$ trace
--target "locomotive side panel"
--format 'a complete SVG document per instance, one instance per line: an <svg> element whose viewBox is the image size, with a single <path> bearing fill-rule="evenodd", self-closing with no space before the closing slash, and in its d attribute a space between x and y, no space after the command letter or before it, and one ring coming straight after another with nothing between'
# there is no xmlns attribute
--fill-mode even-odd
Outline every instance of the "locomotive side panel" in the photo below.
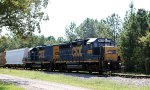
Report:
<svg viewBox="0 0 150 90"><path fill-rule="evenodd" d="M53 59L55 63L59 58L59 45L54 45L53 48L52 52L53 50Z"/></svg>
<svg viewBox="0 0 150 90"><path fill-rule="evenodd" d="M53 62L53 46L46 46L44 50L45 50L44 56L45 58L44 57L43 62L49 61L47 62Z"/></svg>
<svg viewBox="0 0 150 90"><path fill-rule="evenodd" d="M25 64L26 68L34 69L38 69L36 68L41 69L45 69L50 70L52 66L51 66L53 62L53 46L38 46L34 48L31 48L28 54L29 54L28 60L26 62L26 66Z"/></svg>
<svg viewBox="0 0 150 90"><path fill-rule="evenodd" d="M59 45L59 49L60 51L59 56L60 54L59 62L63 62L70 61L73 59L72 56L72 52L71 45L67 43L68 44L63 44Z"/></svg>

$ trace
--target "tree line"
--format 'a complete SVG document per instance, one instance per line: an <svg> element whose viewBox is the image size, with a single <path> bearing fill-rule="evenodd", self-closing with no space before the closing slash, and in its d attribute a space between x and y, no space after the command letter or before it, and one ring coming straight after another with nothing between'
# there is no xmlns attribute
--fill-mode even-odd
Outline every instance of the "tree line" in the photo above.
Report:
<svg viewBox="0 0 150 90"><path fill-rule="evenodd" d="M63 37L59 37L56 39L52 36L45 37L44 35L39 35L41 36L35 35L29 36L26 38L25 39L21 37L15 36L17 35L4 35L6 36L1 36L0 41L0 51L2 52L4 50L9 50L21 48L29 47L29 48L37 46L48 45L58 44L61 43L65 42L65 39Z"/></svg>
<svg viewBox="0 0 150 90"><path fill-rule="evenodd" d="M69 23L71 24L69 25L65 28L66 32L66 36L68 41L72 41L76 39L80 39L93 38L103 37L104 38L111 38L115 40L117 44L118 40L118 39L120 35L120 33L122 29L122 22L119 16L120 15L118 15L114 13L110 16L109 16L105 19L100 20L100 21L96 19L95 20L93 19L88 18L83 21L79 26L75 26L77 25L73 22Z"/></svg>

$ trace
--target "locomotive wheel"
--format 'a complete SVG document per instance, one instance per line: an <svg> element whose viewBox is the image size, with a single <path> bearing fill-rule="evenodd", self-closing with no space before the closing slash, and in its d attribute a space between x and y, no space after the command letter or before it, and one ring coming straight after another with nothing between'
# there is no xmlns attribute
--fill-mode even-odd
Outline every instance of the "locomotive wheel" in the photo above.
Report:
<svg viewBox="0 0 150 90"><path fill-rule="evenodd" d="M92 65L89 64L88 70L91 75L92 73Z"/></svg>
<svg viewBox="0 0 150 90"><path fill-rule="evenodd" d="M92 74L92 71L89 71L89 74Z"/></svg>
<svg viewBox="0 0 150 90"><path fill-rule="evenodd" d="M53 65L52 64L48 64L46 67L46 70L52 72L53 70Z"/></svg>
<svg viewBox="0 0 150 90"><path fill-rule="evenodd" d="M30 66L30 70L34 69L33 68L32 63Z"/></svg>
<svg viewBox="0 0 150 90"><path fill-rule="evenodd" d="M99 72L100 75L104 73L103 72L101 69Z"/></svg>
<svg viewBox="0 0 150 90"><path fill-rule="evenodd" d="M73 72L71 70L67 70L68 74L69 73Z"/></svg>
<svg viewBox="0 0 150 90"><path fill-rule="evenodd" d="M50 68L49 66L48 71L52 72L53 70L51 66Z"/></svg>
<svg viewBox="0 0 150 90"><path fill-rule="evenodd" d="M103 65L103 61L99 62L99 71L98 69L99 74L103 74L103 70L104 66Z"/></svg>

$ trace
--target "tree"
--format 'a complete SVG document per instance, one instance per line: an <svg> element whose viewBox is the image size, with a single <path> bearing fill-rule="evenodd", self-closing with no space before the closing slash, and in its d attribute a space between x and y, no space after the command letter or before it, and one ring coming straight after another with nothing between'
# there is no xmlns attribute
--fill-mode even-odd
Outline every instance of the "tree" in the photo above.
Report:
<svg viewBox="0 0 150 90"><path fill-rule="evenodd" d="M103 19L99 21L96 18L95 20L88 18L83 21L76 29L75 32L78 37L78 38L82 39L91 38L103 37L104 38L113 38L117 39L117 35L118 35L121 29L121 21L118 15L116 14L112 14L112 16L105 19Z"/></svg>
<svg viewBox="0 0 150 90"><path fill-rule="evenodd" d="M1 45L0 43L0 52L4 51L7 47L8 49L9 44L8 46L7 40L8 40L6 36L1 36L0 41Z"/></svg>
<svg viewBox="0 0 150 90"><path fill-rule="evenodd" d="M143 47L144 54L143 54L145 58L145 69L146 73L150 73L150 32L148 32L145 34L147 35L140 38L140 43L142 43ZM150 27L149 28L150 30Z"/></svg>
<svg viewBox="0 0 150 90"><path fill-rule="evenodd" d="M58 37L57 40L58 43L62 43L66 41L65 40L63 37Z"/></svg>
<svg viewBox="0 0 150 90"><path fill-rule="evenodd" d="M107 20L99 20L101 21L97 23L96 26L97 27L96 31L96 35L97 37L106 38L113 38L111 36L113 35L109 35L113 33L110 32L110 27L106 21Z"/></svg>
<svg viewBox="0 0 150 90"><path fill-rule="evenodd" d="M93 19L87 18L87 19L82 22L84 23L82 23L77 27L76 32L80 39L92 38L96 37L96 33L95 22Z"/></svg>
<svg viewBox="0 0 150 90"><path fill-rule="evenodd" d="M0 41L1 42L0 47L0 51L3 51L4 49L7 50L15 49L29 47L29 48L32 47L39 46L47 44L48 40L48 39L43 36L44 35L38 36L33 34L32 36L29 36L25 39L21 39L23 38L15 35L13 35L9 36L11 35L1 36Z"/></svg>
<svg viewBox="0 0 150 90"><path fill-rule="evenodd" d="M25 36L32 35L32 34L34 31L39 31L40 33L40 24L41 20L46 19L47 21L48 17L42 10L45 8L46 8L47 4L48 4L48 0L0 0L0 29L4 28L12 32L17 35L22 36L25 38L27 37Z"/></svg>
<svg viewBox="0 0 150 90"><path fill-rule="evenodd" d="M123 57L125 61L125 66L127 67L126 70L128 71L132 71L145 72L145 61L146 59L144 55L146 54L144 50L143 46L140 42L140 39L138 39L142 36L145 36L146 32L149 30L148 27L148 21L149 17L148 16L148 12L144 11L146 10L139 9L136 13L135 10L133 7L133 4L131 4L130 11L128 11L124 20L125 20L123 24L123 30L121 34L121 49Z"/></svg>
<svg viewBox="0 0 150 90"><path fill-rule="evenodd" d="M138 38L136 34L137 34L137 30L138 28L136 18L136 14L132 4L131 3L130 11L128 11L126 15L124 20L125 20L123 24L123 31L121 37L121 49L123 57L125 61L126 70L129 71L133 71L135 70L134 68L135 64L136 60L135 62L136 58L134 56L136 53L135 54L136 50L137 42L137 38Z"/></svg>
<svg viewBox="0 0 150 90"><path fill-rule="evenodd" d="M140 36L145 36L146 35L146 31L147 31L149 27L148 24L148 12L146 10L142 9L138 9L137 14L137 19L139 27L140 27L139 32Z"/></svg>
<svg viewBox="0 0 150 90"><path fill-rule="evenodd" d="M121 20L119 16L117 14L113 13L112 15L107 17L106 19L108 24L110 28L110 34L113 39L114 39L115 43L117 43L118 39L119 36L117 36L121 34L118 32L121 32L122 26L121 28L122 25Z"/></svg>
<svg viewBox="0 0 150 90"><path fill-rule="evenodd" d="M65 28L66 36L68 41L72 41L76 39L77 39L75 32L76 26L77 25L73 22L71 22L70 25Z"/></svg>
<svg viewBox="0 0 150 90"><path fill-rule="evenodd" d="M144 56L150 58L150 54L149 56L150 52L150 32L147 32L146 36L144 36L140 38L140 42L143 44L145 53Z"/></svg>

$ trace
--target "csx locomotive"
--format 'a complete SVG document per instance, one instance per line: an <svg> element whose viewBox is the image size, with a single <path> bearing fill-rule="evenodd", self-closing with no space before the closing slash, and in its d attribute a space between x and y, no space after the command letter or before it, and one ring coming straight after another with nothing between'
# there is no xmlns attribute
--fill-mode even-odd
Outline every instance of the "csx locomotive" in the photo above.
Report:
<svg viewBox="0 0 150 90"><path fill-rule="evenodd" d="M72 42L57 44L59 45L50 45L38 46L33 48L29 48L21 49L10 51L5 51L5 54L1 53L1 59L0 57L1 62L3 61L3 63L0 64L7 67L13 67L13 66L17 67L17 66L26 68L27 69L33 69L37 68L44 69L51 71L57 70L70 71L89 71L90 73L95 72L100 72L106 71L119 70L120 68L120 64L121 60L119 55L118 57L117 49L113 40L112 39L104 38L87 38L89 39L81 40L76 40ZM24 50L22 56L20 55L19 50ZM20 56L21 58L19 59L16 57ZM15 60L18 59L18 61Z"/></svg>

